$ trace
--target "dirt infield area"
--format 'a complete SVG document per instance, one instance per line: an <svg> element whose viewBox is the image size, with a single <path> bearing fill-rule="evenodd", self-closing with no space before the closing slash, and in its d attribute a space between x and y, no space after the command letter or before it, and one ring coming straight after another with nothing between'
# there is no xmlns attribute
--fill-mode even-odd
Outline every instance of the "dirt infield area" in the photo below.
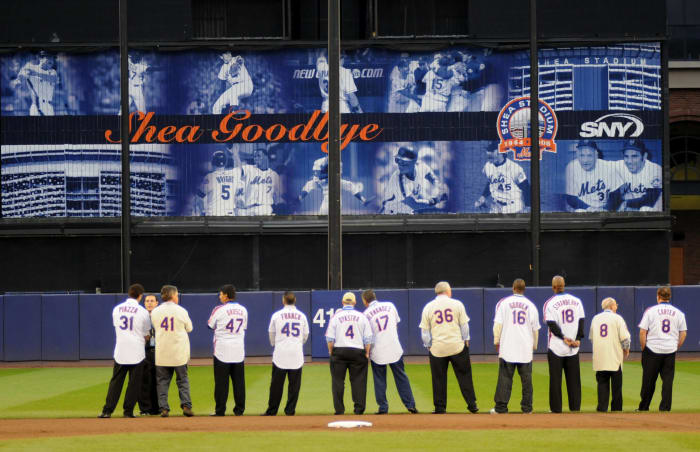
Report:
<svg viewBox="0 0 700 452"><path fill-rule="evenodd" d="M374 423L371 431L444 430L513 429L598 429L653 430L683 432L700 432L700 413L611 413L591 414L575 413L571 414L517 414L497 415L481 414L413 415L317 416L275 417L235 416L217 417L201 416L192 418L176 417L167 418L151 417L132 419L117 418L109 419L16 419L0 421L0 440L28 438L155 432L175 433L180 432L284 431L328 431L327 423L338 420L360 420Z"/></svg>

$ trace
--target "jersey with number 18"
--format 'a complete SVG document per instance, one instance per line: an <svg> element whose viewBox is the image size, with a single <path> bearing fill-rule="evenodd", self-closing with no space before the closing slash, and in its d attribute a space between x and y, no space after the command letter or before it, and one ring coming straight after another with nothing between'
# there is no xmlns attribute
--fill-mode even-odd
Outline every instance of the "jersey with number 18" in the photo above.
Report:
<svg viewBox="0 0 700 452"><path fill-rule="evenodd" d="M579 325L579 320L585 317L583 305L579 298L567 293L561 293L553 296L545 302L543 309L544 313L544 322L554 321L559 327L564 337L571 339L576 339ZM556 355L562 357L572 356L578 353L579 347L570 347L561 339L555 336L550 331L549 335L548 348Z"/></svg>
<svg viewBox="0 0 700 452"><path fill-rule="evenodd" d="M214 308L207 323L209 327L214 330L213 346L214 348L214 356L220 361L226 363L235 363L242 362L245 356L244 345L245 332L247 328L248 314L246 308L235 302L228 302Z"/></svg>

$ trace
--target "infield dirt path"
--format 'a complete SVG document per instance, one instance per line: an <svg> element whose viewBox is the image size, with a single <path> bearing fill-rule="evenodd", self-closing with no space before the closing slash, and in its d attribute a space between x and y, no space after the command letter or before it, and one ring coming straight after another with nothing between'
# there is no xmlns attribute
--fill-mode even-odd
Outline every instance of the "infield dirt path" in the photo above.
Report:
<svg viewBox="0 0 700 452"><path fill-rule="evenodd" d="M496 415L482 414L412 415L408 414L351 416L302 416L288 417L284 416L268 417L250 416L236 417L232 416L220 417L198 416L191 418L177 417L163 418L157 417L97 419L12 419L0 421L0 440L26 438L155 432L168 433L204 431L210 432L255 431L328 431L327 423L338 420L359 420L373 422L372 431L440 430L513 429L595 429L656 430L686 432L700 432L700 413L607 413L603 414L577 413L573 414L518 414Z"/></svg>

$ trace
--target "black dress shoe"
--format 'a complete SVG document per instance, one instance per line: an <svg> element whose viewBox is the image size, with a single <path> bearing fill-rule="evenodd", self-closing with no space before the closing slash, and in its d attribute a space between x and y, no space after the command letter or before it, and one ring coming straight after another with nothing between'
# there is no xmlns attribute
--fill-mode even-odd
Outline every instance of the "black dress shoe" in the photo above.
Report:
<svg viewBox="0 0 700 452"><path fill-rule="evenodd" d="M125 418L135 418L136 416L132 413L124 413L123 416Z"/></svg>
<svg viewBox="0 0 700 452"><path fill-rule="evenodd" d="M388 411L378 411L373 414L377 415L383 415L388 414Z"/></svg>
<svg viewBox="0 0 700 452"><path fill-rule="evenodd" d="M339 412L337 411L333 414L336 415L344 415L344 412Z"/></svg>
<svg viewBox="0 0 700 452"><path fill-rule="evenodd" d="M476 406L472 407L469 407L468 410L470 413L475 414L479 412L479 408Z"/></svg>
<svg viewBox="0 0 700 452"><path fill-rule="evenodd" d="M418 414L418 410L414 407L415 408L408 408L408 411L413 414Z"/></svg>
<svg viewBox="0 0 700 452"><path fill-rule="evenodd" d="M262 412L261 416L276 416L276 413L267 412L267 411L263 413Z"/></svg>
<svg viewBox="0 0 700 452"><path fill-rule="evenodd" d="M433 414L446 414L446 411L442 410L436 410L431 413Z"/></svg>
<svg viewBox="0 0 700 452"><path fill-rule="evenodd" d="M112 414L103 412L96 417L101 418L110 418Z"/></svg>

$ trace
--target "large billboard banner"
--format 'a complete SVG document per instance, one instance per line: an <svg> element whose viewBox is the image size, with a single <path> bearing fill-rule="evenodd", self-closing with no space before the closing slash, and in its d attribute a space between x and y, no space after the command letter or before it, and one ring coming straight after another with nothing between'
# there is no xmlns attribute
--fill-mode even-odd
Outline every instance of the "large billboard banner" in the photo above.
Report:
<svg viewBox="0 0 700 452"><path fill-rule="evenodd" d="M328 207L328 62L323 48L241 52L205 50L160 52L131 50L129 58L132 214L142 216L231 216L326 215ZM405 52L367 47L342 53L340 76L342 213L348 215L515 214L530 210L530 77L528 52L451 46L438 52ZM542 210L546 212L662 211L662 103L660 46L657 42L608 46L544 49L539 52L539 134ZM121 214L119 55L115 50L90 53L22 52L0 55L2 218L116 216Z"/></svg>

